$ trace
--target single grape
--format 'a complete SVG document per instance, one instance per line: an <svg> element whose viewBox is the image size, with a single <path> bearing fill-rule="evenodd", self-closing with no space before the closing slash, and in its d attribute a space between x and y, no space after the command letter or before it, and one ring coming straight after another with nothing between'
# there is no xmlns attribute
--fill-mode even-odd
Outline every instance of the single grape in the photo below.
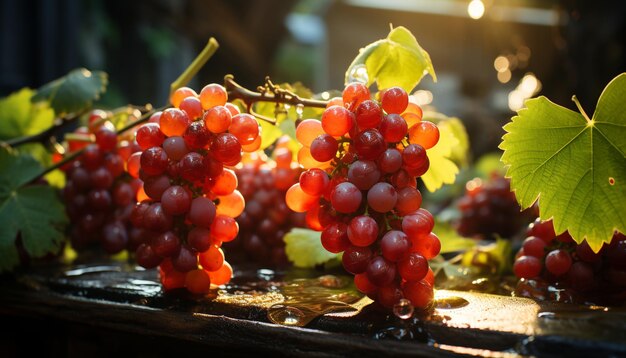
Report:
<svg viewBox="0 0 626 358"><path fill-rule="evenodd" d="M542 265L541 261L537 257L531 256L520 256L515 262L513 266L514 273L517 277L530 279L537 277L541 273Z"/></svg>
<svg viewBox="0 0 626 358"><path fill-rule="evenodd" d="M411 244L406 234L401 231L395 230L388 231L382 238L380 245L383 257L388 261L395 262L402 258L403 256L408 255Z"/></svg>
<svg viewBox="0 0 626 358"><path fill-rule="evenodd" d="M559 276L565 274L570 268L572 264L572 260L570 254L563 250L558 249L550 252L546 255L545 262L546 269L554 275Z"/></svg>
<svg viewBox="0 0 626 358"><path fill-rule="evenodd" d="M227 93L224 87L218 84L207 84L201 91L199 96L203 109L207 110L216 106L223 106L226 104L228 97Z"/></svg>
<svg viewBox="0 0 626 358"><path fill-rule="evenodd" d="M418 253L411 253L406 256L398 261L398 271L402 278L407 281L418 281L424 279L427 273L429 268L427 259Z"/></svg>
<svg viewBox="0 0 626 358"><path fill-rule="evenodd" d="M356 112L356 123L360 129L374 128L378 127L381 122L383 118L382 110L379 105L375 102L370 100L365 100L358 105Z"/></svg>
<svg viewBox="0 0 626 358"><path fill-rule="evenodd" d="M344 104L348 109L353 110L357 108L361 102L365 101L370 99L370 92L368 88L363 84L358 82L354 82L346 86L342 94L342 99Z"/></svg>
<svg viewBox="0 0 626 358"><path fill-rule="evenodd" d="M371 259L367 265L366 273L368 278L370 282L379 287L388 285L392 283L395 278L396 274L396 265L381 256L376 256Z"/></svg>
<svg viewBox="0 0 626 358"><path fill-rule="evenodd" d="M408 99L408 95L405 90L399 87L392 87L387 89L382 92L381 100L382 106L385 112L392 114L401 114L406 110L409 103Z"/></svg>
<svg viewBox="0 0 626 358"><path fill-rule="evenodd" d="M381 174L375 162L371 161L363 160L358 160L351 164L348 171L348 180L358 188L361 190L366 190L370 189L373 185L379 181Z"/></svg>
<svg viewBox="0 0 626 358"><path fill-rule="evenodd" d="M189 208L188 217L189 219L194 225L206 228L211 228L214 220L216 216L216 207L214 203L209 199L205 197L197 197L192 200ZM182 212L182 206L181 209Z"/></svg>
<svg viewBox="0 0 626 358"><path fill-rule="evenodd" d="M352 213L356 211L361 204L362 199L362 195L358 188L353 184L348 182L344 182L337 185L334 189L331 194L331 200L332 205L338 212L343 213Z"/></svg>
<svg viewBox="0 0 626 358"><path fill-rule="evenodd" d="M396 205L398 198L398 194L391 184L380 182L373 185L369 190L367 194L367 198L368 204L371 208L378 212L382 213L386 213L392 210Z"/></svg>
<svg viewBox="0 0 626 358"><path fill-rule="evenodd" d="M382 135L386 142L390 143L394 143L399 142L404 139L407 133L408 129L406 121L400 115L396 114L389 114L384 116L380 125L379 129Z"/></svg>
<svg viewBox="0 0 626 358"><path fill-rule="evenodd" d="M378 236L379 227L375 220L369 216L362 215L356 217L351 220L349 226L348 224L347 233L348 238L353 245L358 246L368 246L374 243Z"/></svg>
<svg viewBox="0 0 626 358"><path fill-rule="evenodd" d="M373 254L369 247L350 246L344 250L344 254L342 256L342 262L343 266L349 273L356 274L364 273Z"/></svg>
<svg viewBox="0 0 626 358"><path fill-rule="evenodd" d="M421 145L425 149L429 149L435 146L439 140L439 131L437 127L434 123L427 121L422 121L409 128L409 141L412 143Z"/></svg>
<svg viewBox="0 0 626 358"><path fill-rule="evenodd" d="M159 121L160 129L162 133L169 137L176 136L182 136L187 128L191 122L191 120L186 113L178 109L174 108L169 108L163 111Z"/></svg>
<svg viewBox="0 0 626 358"><path fill-rule="evenodd" d="M349 132L353 127L354 116L355 115L342 106L335 105L327 108L322 115L321 122L321 127L325 133L335 137L343 136ZM302 141L301 138L304 139L304 135L302 135L297 138L303 145L307 146L307 143ZM317 132L317 125L314 125L315 130L307 129L307 131L313 131ZM302 128L304 131L308 126ZM304 122L297 127L300 127Z"/></svg>
<svg viewBox="0 0 626 358"><path fill-rule="evenodd" d="M338 141L331 136L327 134L322 134L316 138L312 141L310 149L311 155L316 161L321 162L325 162L333 159L338 149Z"/></svg>
<svg viewBox="0 0 626 358"><path fill-rule="evenodd" d="M411 302L415 307L423 309L427 307L433 302L434 298L434 294L432 286L424 280L420 281L416 281L408 282L404 284L402 290L404 297L411 301Z"/></svg>

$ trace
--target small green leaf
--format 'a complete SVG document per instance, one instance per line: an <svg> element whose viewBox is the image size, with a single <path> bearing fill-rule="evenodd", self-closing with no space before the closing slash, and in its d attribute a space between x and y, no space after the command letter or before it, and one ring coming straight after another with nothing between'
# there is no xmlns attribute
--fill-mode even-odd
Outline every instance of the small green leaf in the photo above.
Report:
<svg viewBox="0 0 626 358"><path fill-rule="evenodd" d="M453 153L453 149L459 145L459 140L455 137L452 125L446 122L448 121L443 121L438 124L440 135L438 143L433 147L427 150L427 154L430 161L430 166L427 172L421 177L427 189L432 192L438 189L444 184L454 184L455 178L459 171L457 165L450 159Z"/></svg>
<svg viewBox="0 0 626 358"><path fill-rule="evenodd" d="M101 71L91 71L81 68L72 71L67 75L45 85L38 89L36 95L32 98L33 102L49 101L51 106L59 116L72 112L77 112L91 107L93 102L99 99L101 95L105 92L108 82L108 77L106 73Z"/></svg>
<svg viewBox="0 0 626 358"><path fill-rule="evenodd" d="M526 101L526 108L520 110L504 128L506 133L500 146L504 151L502 160L508 167L507 176L511 178L511 185L522 208L528 208L539 198L540 217L545 220L552 218L557 234L567 230L578 244L586 239L592 249L597 252L605 242L610 242L614 231L626 232L626 157L626 72L610 81L601 95L592 119L552 103L544 96Z"/></svg>
<svg viewBox="0 0 626 358"><path fill-rule="evenodd" d="M456 117L449 117L439 112L427 111L424 112L422 120L433 122L439 126L448 126L454 136L458 140L458 144L451 148L450 159L458 165L463 166L467 165L470 146L468 133L462 121Z"/></svg>
<svg viewBox="0 0 626 358"><path fill-rule="evenodd" d="M340 256L326 251L321 244L321 233L312 230L299 228L293 228L290 232L285 235L284 240L286 245L285 250L288 258L296 267L309 268L315 267L316 265L323 264Z"/></svg>
<svg viewBox="0 0 626 358"><path fill-rule="evenodd" d="M44 102L35 104L31 103L31 99L34 93L31 89L25 88L7 97L0 100L0 139L4 140L19 137L36 134L48 128L53 125L54 117L54 111Z"/></svg>
<svg viewBox="0 0 626 358"><path fill-rule="evenodd" d="M48 167L52 165L52 156L48 150L40 143L26 143L28 144L21 145L15 149L16 153L28 155L32 156L35 159L44 167ZM65 185L65 174L61 170L57 169L49 173L44 177L49 184L54 187L59 188L63 188Z"/></svg>
<svg viewBox="0 0 626 358"><path fill-rule="evenodd" d="M68 222L64 208L53 188L46 185L26 185L41 172L42 168L38 162L30 156L18 155L6 149L0 149L0 271L10 270L20 263L15 243L19 232L25 249L32 257L40 257L58 250L64 239L63 228Z"/></svg>
<svg viewBox="0 0 626 358"><path fill-rule="evenodd" d="M386 39L379 40L361 49L357 56L350 65L345 76L345 82L349 83L355 72L364 65L367 72L367 86L376 82L379 89L384 89L399 85L408 92L412 91L427 72L436 82L436 75L429 55L419 44L411 32L404 27L400 26L391 30Z"/></svg>
<svg viewBox="0 0 626 358"><path fill-rule="evenodd" d="M435 229L432 231L439 237L441 244L441 248L440 253L442 254L460 251L464 251L475 247L477 244L476 240L471 239L460 236L452 226L448 223L442 222L438 220Z"/></svg>
<svg viewBox="0 0 626 358"><path fill-rule="evenodd" d="M283 135L283 133L279 126L260 120L262 121L258 121L261 128L261 145L260 149L265 149L272 145L275 141Z"/></svg>

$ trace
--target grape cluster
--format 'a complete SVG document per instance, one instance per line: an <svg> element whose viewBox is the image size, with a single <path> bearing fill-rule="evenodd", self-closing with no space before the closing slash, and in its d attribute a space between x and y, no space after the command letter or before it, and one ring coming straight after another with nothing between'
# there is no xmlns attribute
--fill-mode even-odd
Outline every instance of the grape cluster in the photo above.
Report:
<svg viewBox="0 0 626 358"><path fill-rule="evenodd" d="M496 236L510 238L531 222L537 215L533 208L522 211L516 200L514 193L510 190L510 180L495 174L486 182L479 178L473 179L466 184L466 191L464 196L458 200L457 205L461 215L456 224L456 229L459 234L466 237L474 237L494 240Z"/></svg>
<svg viewBox="0 0 626 358"><path fill-rule="evenodd" d="M183 87L173 93L170 100L174 107L154 114L147 123L137 130L136 140L142 151L130 155L127 166L130 174L143 180L143 199L134 209L131 216L134 225L142 230L143 243L136 249L136 260L142 267L149 268L159 266L161 281L165 290L185 287L190 292L200 294L208 292L211 284L220 285L229 281L232 275L232 268L225 260L221 247L222 243L233 240L238 234L238 225L234 218L243 213L245 202L237 187L236 173L230 168L242 160L242 151L255 151L260 145L259 125L253 116L240 113L237 107L227 102L227 93L223 87L217 84L209 84L203 88L199 95L190 88Z"/></svg>
<svg viewBox="0 0 626 358"><path fill-rule="evenodd" d="M529 228L526 239L516 257L514 268L515 275L522 279L517 287L516 294L542 299L569 301L590 301L600 303L606 303L613 300L623 302L626 292L626 236L616 231L610 244L605 244L598 253L594 253L586 241L577 245L567 232L559 235L555 234L552 221L541 222L537 219ZM555 292L560 292L559 296L552 295Z"/></svg>
<svg viewBox="0 0 626 358"><path fill-rule="evenodd" d="M67 214L75 225L71 228L70 237L72 246L79 251L97 242L108 254L114 254L126 249L134 250L138 246L137 232L130 223L130 216L136 201L136 194L141 184L139 180L131 178L125 171L125 160L137 149L132 142L118 136L112 124L106 120L107 113L96 109L89 116L89 127L81 127L76 130L75 136L70 135L68 140L69 152L84 149L83 155L65 167L66 183L63 193Z"/></svg>
<svg viewBox="0 0 626 358"><path fill-rule="evenodd" d="M280 141L274 151L274 160L270 160L262 153L253 153L254 158L251 158L235 171L239 180L239 189L246 201L246 206L243 212L237 219L240 228L239 239L228 244L225 249L229 256L239 253L239 259L246 262L254 262L267 266L274 267L286 266L289 262L285 253L284 235L295 227L305 227L305 214L290 211L285 202L285 194L287 189L296 182L301 171L296 162L292 163L292 152Z"/></svg>
<svg viewBox="0 0 626 358"><path fill-rule="evenodd" d="M368 87L359 83L352 83L345 88L341 98L332 98L320 121L309 119L302 121L296 129L296 136L303 146L298 154L299 163L306 169L286 194L287 205L296 212L307 212L307 224L313 229L321 231L321 242L325 249L334 253L343 252L342 261L344 269L355 275L354 282L359 290L386 307L392 307L403 297L410 300L415 307L426 308L433 299L434 276L427 262L440 252L440 241L432 231L434 224L433 216L421 206L422 196L416 185L416 179L427 171L430 165L426 150L432 148L439 141L439 130L435 124L421 120L421 107L409 102L407 93L399 87L390 88L380 94L380 102L372 100Z"/></svg>

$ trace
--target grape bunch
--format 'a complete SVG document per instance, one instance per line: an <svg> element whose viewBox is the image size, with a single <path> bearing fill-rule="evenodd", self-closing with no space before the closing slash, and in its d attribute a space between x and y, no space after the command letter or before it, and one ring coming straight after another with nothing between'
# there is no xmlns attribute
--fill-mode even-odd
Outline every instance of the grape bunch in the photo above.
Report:
<svg viewBox="0 0 626 358"><path fill-rule="evenodd" d="M139 265L148 268L159 266L161 281L165 290L185 287L190 293L201 294L208 292L211 284L218 285L227 283L232 275L232 268L225 260L221 246L223 242L233 241L238 233L238 225L235 218L244 211L245 200L237 189L237 176L231 168L242 160L242 151L255 151L260 145L259 125L253 116L239 112L238 108L227 101L227 93L221 85L209 84L203 88L199 95L190 88L184 87L177 90L170 96L173 107L154 114L149 121L137 130L136 140L142 151L132 154L128 160L128 170L131 175L142 179L145 198L134 209L131 216L134 225L142 230L142 242L136 250L136 259Z"/></svg>
<svg viewBox="0 0 626 358"><path fill-rule="evenodd" d="M141 184L140 180L131 178L125 171L125 161L137 148L132 142L117 134L112 124L108 121L106 111L96 110L89 115L89 127L79 127L73 135L68 135L69 153L81 149L85 150L82 155L65 167L66 183L63 193L67 213L74 224L70 232L71 245L79 251L97 242L108 254L114 254L126 249L134 250L138 245L137 232L130 223L130 216L136 201L136 194Z"/></svg>
<svg viewBox="0 0 626 358"><path fill-rule="evenodd" d="M514 194L510 189L510 180L495 174L486 182L479 178L473 179L466 184L466 191L464 196L458 200L457 205L461 215L456 224L456 229L459 234L466 237L474 237L485 239L495 240L496 236L510 238L531 222L537 216L536 210L532 209L522 210L517 202Z"/></svg>
<svg viewBox="0 0 626 358"><path fill-rule="evenodd" d="M541 222L538 218L529 228L526 239L516 257L514 268L515 275L522 279L517 287L516 294L541 299L556 300L574 302L584 302L588 301L602 304L609 303L623 302L626 297L626 235L615 231L610 244L605 244L598 253L594 253L586 241L577 245L567 232L559 235L555 234L552 221ZM558 292L559 296L553 295Z"/></svg>
<svg viewBox="0 0 626 358"><path fill-rule="evenodd" d="M296 135L302 146L297 159L306 170L299 176L299 182L290 187L286 195L287 205L296 212L307 212L307 223L310 228L321 231L321 242L325 249L334 253L343 252L342 261L344 269L355 275L354 282L359 290L386 307L391 308L402 298L408 299L416 307L425 308L433 301L434 275L427 262L440 252L440 241L432 231L434 224L433 216L421 207L422 197L416 186L416 179L428 170L430 163L426 151L439 141L439 130L435 124L421 120L421 107L409 102L407 93L399 87L390 88L380 94L381 102L372 100L369 89L361 83L352 83L345 88L341 98L332 98L320 121L310 119L304 120L296 127Z"/></svg>
<svg viewBox="0 0 626 358"><path fill-rule="evenodd" d="M252 153L253 157L235 171L239 180L239 189L246 201L246 206L243 212L237 219L240 229L238 240L229 243L225 248L229 256L239 253L241 261L258 263L265 266L276 267L286 266L289 262L285 253L284 235L295 227L305 227L305 214L290 211L285 202L285 194L288 188L297 182L301 170L297 164L292 161L292 152L280 141L274 151L274 160L269 160L264 153Z"/></svg>

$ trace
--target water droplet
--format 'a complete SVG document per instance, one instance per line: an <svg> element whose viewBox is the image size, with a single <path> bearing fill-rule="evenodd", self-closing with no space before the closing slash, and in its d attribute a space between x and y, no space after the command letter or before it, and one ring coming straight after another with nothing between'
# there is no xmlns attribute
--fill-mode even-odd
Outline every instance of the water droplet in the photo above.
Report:
<svg viewBox="0 0 626 358"><path fill-rule="evenodd" d="M261 269L257 270L257 277L264 280L268 281L273 279L275 275L275 273L273 270L267 269Z"/></svg>
<svg viewBox="0 0 626 358"><path fill-rule="evenodd" d="M352 69L349 74L348 78L348 82L360 82L366 84L368 81L368 75L366 66L364 64L362 65L358 65L352 68Z"/></svg>
<svg viewBox="0 0 626 358"><path fill-rule="evenodd" d="M461 297L453 296L449 296L451 297L447 297L441 298L436 300L436 308L441 309L454 309L463 307L468 305L469 301Z"/></svg>
<svg viewBox="0 0 626 358"><path fill-rule="evenodd" d="M395 315L401 319L406 319L410 318L413 314L414 312L414 308L410 301L408 299L402 298L395 304L393 308L393 312Z"/></svg>
<svg viewBox="0 0 626 358"><path fill-rule="evenodd" d="M303 326L305 322L305 314L299 309L294 307L288 306L281 304L276 304L269 308L267 315L270 320L274 323L283 325L294 326Z"/></svg>

